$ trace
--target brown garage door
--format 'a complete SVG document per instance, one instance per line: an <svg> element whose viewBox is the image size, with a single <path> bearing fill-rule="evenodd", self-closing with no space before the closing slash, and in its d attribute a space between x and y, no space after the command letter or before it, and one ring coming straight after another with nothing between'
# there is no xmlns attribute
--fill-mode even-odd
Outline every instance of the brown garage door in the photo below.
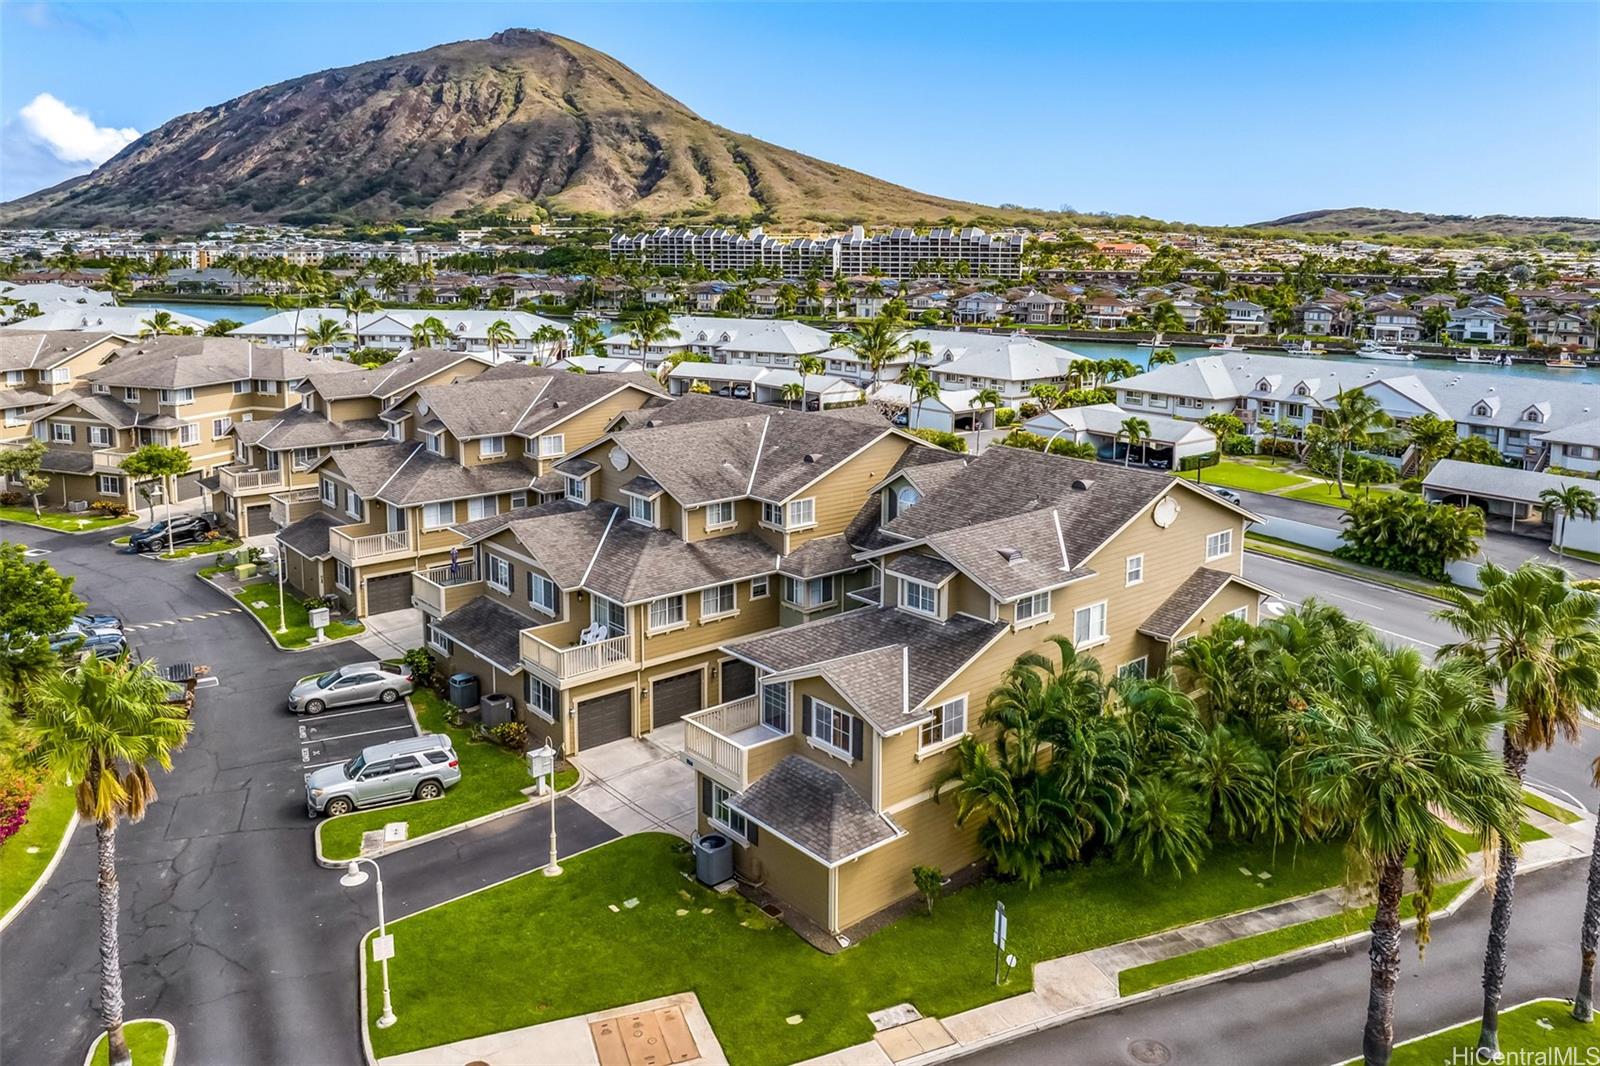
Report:
<svg viewBox="0 0 1600 1066"><path fill-rule="evenodd" d="M246 506L244 513L245 520L243 534L249 537L268 535L275 532L276 527L271 518L271 504Z"/></svg>
<svg viewBox="0 0 1600 1066"><path fill-rule="evenodd" d="M732 659L721 664L721 702L727 702L754 695L756 687L755 666L742 660Z"/></svg>
<svg viewBox="0 0 1600 1066"><path fill-rule="evenodd" d="M609 742L632 736L632 689L627 689L616 693L579 703L576 708L577 724L577 744L579 750L588 750Z"/></svg>
<svg viewBox="0 0 1600 1066"><path fill-rule="evenodd" d="M366 614L371 615L411 608L411 573L402 573L366 579Z"/></svg>
<svg viewBox="0 0 1600 1066"><path fill-rule="evenodd" d="M656 681L651 690L652 728L657 728L681 719L684 715L702 709L702 671L697 670Z"/></svg>

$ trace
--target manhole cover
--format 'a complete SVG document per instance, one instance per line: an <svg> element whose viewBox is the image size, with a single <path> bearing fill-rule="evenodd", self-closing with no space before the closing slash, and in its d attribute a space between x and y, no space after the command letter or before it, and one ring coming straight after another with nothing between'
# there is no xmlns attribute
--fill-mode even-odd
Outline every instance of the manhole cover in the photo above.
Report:
<svg viewBox="0 0 1600 1066"><path fill-rule="evenodd" d="M1130 1042L1127 1049L1129 1060L1142 1066L1163 1066L1171 1060L1171 1052L1167 1046L1157 1041L1148 1039L1141 1039Z"/></svg>

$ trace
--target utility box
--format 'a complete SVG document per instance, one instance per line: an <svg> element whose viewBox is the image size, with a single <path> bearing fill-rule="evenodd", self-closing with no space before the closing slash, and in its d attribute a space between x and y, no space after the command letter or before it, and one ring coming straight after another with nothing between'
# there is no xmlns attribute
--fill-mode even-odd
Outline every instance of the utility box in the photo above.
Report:
<svg viewBox="0 0 1600 1066"><path fill-rule="evenodd" d="M511 696L503 694L489 694L483 696L479 705L482 724L491 727L511 722L514 716L514 708Z"/></svg>
<svg viewBox="0 0 1600 1066"><path fill-rule="evenodd" d="M479 681L475 675L463 672L452 675L449 679L448 692L450 703L462 711L475 708L479 701Z"/></svg>
<svg viewBox="0 0 1600 1066"><path fill-rule="evenodd" d="M708 834L699 838L694 845L697 879L707 886L715 886L731 879L733 875L733 849L730 840L722 834Z"/></svg>

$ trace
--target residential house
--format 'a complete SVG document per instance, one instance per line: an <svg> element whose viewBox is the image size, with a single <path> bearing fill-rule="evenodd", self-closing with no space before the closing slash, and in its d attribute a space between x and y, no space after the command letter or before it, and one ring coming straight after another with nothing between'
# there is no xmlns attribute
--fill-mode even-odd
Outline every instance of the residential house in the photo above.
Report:
<svg viewBox="0 0 1600 1066"><path fill-rule="evenodd" d="M437 318L451 334L445 346L453 350L494 355L497 361L516 360L543 361L554 357L562 341L533 341L533 335L543 327L551 327L568 336L566 324L528 312L504 309L486 310L453 309L443 310L391 308L360 317L359 323L340 307L313 307L281 312L236 328L229 335L272 345L301 346L308 331L324 318L339 322L353 339L333 347L341 352L357 348L378 348L401 352L413 348L412 329L430 318ZM491 343L488 329L498 321L510 327L511 340Z"/></svg>
<svg viewBox="0 0 1600 1066"><path fill-rule="evenodd" d="M1594 321L1581 311L1570 309L1536 309L1526 313L1530 341L1552 346L1586 348L1596 348Z"/></svg>
<svg viewBox="0 0 1600 1066"><path fill-rule="evenodd" d="M1226 300L1221 305L1226 313L1225 333L1236 335L1260 335L1270 332L1270 324L1265 307L1248 300Z"/></svg>
<svg viewBox="0 0 1600 1066"><path fill-rule="evenodd" d="M1411 343L1420 340L1422 335L1422 325L1419 313L1404 304L1387 304L1371 309L1371 318L1368 329L1371 337L1379 343Z"/></svg>
<svg viewBox="0 0 1600 1066"><path fill-rule="evenodd" d="M1508 344L1510 340L1510 331L1502 311L1486 306L1470 306L1462 308L1453 308L1450 313L1450 320L1446 328L1451 339L1463 343Z"/></svg>
<svg viewBox="0 0 1600 1066"><path fill-rule="evenodd" d="M963 323L993 322L998 319L1006 307L1006 299L994 293L985 291L977 291L958 297L954 304L956 321Z"/></svg>
<svg viewBox="0 0 1600 1066"><path fill-rule="evenodd" d="M1308 302L1297 306L1295 310L1299 320L1300 332L1309 335L1332 335L1342 317L1338 308L1324 302Z"/></svg>
<svg viewBox="0 0 1600 1066"><path fill-rule="evenodd" d="M1053 295L1032 290L1012 303L1012 314L1017 321L1031 325L1059 324L1064 322L1067 301Z"/></svg>
<svg viewBox="0 0 1600 1066"><path fill-rule="evenodd" d="M1130 416L1143 419L1149 428L1138 445L1131 446L1137 463L1145 465L1155 462L1165 469L1175 468L1185 458L1215 451L1217 447L1216 435L1193 421L1165 415L1125 410L1112 403L1106 403L1048 410L1026 421L1022 429L1050 440L1060 439L1093 444L1102 460L1123 461L1129 448L1123 424Z"/></svg>
<svg viewBox="0 0 1600 1066"><path fill-rule="evenodd" d="M112 333L7 331L0 334L0 442L27 438L31 435L30 418L52 403L57 396L69 390L84 373L98 366L113 352L129 343L131 338Z"/></svg>
<svg viewBox="0 0 1600 1066"><path fill-rule="evenodd" d="M1101 294L1087 297L1084 302L1086 319L1089 326L1096 329L1114 330L1123 328L1126 324L1127 316L1139 308L1135 302L1113 295Z"/></svg>

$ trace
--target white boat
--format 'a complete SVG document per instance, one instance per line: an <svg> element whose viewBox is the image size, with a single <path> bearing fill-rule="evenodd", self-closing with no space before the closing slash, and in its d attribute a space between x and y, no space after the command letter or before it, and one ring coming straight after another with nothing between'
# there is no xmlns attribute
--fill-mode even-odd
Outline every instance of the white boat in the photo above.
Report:
<svg viewBox="0 0 1600 1066"><path fill-rule="evenodd" d="M1309 340L1303 340L1297 343L1289 343L1282 346L1285 352L1292 355L1308 356L1313 355L1325 354L1326 349L1312 344Z"/></svg>
<svg viewBox="0 0 1600 1066"><path fill-rule="evenodd" d="M1247 349L1234 344L1234 335L1227 335L1221 342L1213 343L1209 346L1208 350L1212 352L1243 352Z"/></svg>
<svg viewBox="0 0 1600 1066"><path fill-rule="evenodd" d="M1165 332L1157 332L1152 340L1142 340L1137 342L1136 347L1153 349L1164 346L1163 336Z"/></svg>
<svg viewBox="0 0 1600 1066"><path fill-rule="evenodd" d="M1495 363L1499 360L1495 358L1483 358L1477 346L1470 347L1469 354L1455 356L1454 361L1458 363L1474 364Z"/></svg>
<svg viewBox="0 0 1600 1066"><path fill-rule="evenodd" d="M1563 355L1559 358L1546 360L1544 364L1547 368L1558 369L1582 369L1586 367L1586 363L1572 359L1570 356Z"/></svg>
<svg viewBox="0 0 1600 1066"><path fill-rule="evenodd" d="M1381 361L1415 361L1416 356L1408 352L1404 352L1394 348L1385 346L1372 341L1367 341L1358 348L1355 353L1358 358Z"/></svg>

